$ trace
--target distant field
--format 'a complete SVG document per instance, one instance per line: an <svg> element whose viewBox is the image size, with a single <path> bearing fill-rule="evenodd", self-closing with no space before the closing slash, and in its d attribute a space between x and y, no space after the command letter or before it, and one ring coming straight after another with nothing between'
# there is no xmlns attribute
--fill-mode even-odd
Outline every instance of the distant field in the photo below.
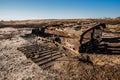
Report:
<svg viewBox="0 0 120 80"><path fill-rule="evenodd" d="M30 20L16 21L0 21L0 27L6 26L7 28L7 26L16 25L25 25L38 24L46 24L44 23L49 24L55 24L68 23L74 23L78 22L76 23L85 22L99 22L113 25L120 24L120 18L117 18L113 19L51 19L37 20Z"/></svg>

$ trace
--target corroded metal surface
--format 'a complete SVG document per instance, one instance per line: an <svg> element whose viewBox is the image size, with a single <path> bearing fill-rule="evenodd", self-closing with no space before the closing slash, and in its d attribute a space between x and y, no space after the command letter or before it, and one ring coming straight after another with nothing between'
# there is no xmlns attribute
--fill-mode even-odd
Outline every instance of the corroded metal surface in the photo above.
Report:
<svg viewBox="0 0 120 80"><path fill-rule="evenodd" d="M47 26L40 28L34 29L32 30L32 34L36 34L38 36L50 38L54 41L55 41L66 47L67 47L72 50L78 52L83 52L79 50L81 50L85 47L86 48L88 48L83 45L90 43L92 44L86 46L93 46L99 42L101 41L102 32L105 27L106 29L106 25L103 23L97 24L97 25L94 23L85 23L87 24L83 26L81 25L75 24L77 25L73 24L75 25L70 25L66 27L62 28L64 27L59 27L59 25L55 26ZM83 50L84 52L87 50Z"/></svg>

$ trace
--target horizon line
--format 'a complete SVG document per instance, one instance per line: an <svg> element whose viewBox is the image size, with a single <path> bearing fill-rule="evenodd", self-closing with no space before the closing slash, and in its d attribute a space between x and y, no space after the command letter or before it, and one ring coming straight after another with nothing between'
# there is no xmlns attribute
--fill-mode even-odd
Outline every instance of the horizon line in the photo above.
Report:
<svg viewBox="0 0 120 80"><path fill-rule="evenodd" d="M112 19L119 18L119 16L117 17L95 17L97 18L93 17L95 18L91 17L81 18L46 18L34 19L0 19L0 23L2 21L21 21L34 20L65 20L69 19L67 20L78 19Z"/></svg>

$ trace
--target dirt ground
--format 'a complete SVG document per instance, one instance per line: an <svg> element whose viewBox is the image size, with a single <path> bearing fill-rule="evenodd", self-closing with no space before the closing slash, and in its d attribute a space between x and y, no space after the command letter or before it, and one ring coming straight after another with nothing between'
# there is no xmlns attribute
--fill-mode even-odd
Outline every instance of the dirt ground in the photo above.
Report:
<svg viewBox="0 0 120 80"><path fill-rule="evenodd" d="M103 54L81 54L78 56L74 56L74 60L73 58L65 57L60 61L56 61L54 65L51 68L44 70L39 66L32 61L33 60L27 59L27 57L22 52L18 50L19 47L31 45L36 43L36 39L38 39L38 37L36 37L29 35L31 32L32 28L0 28L0 80L120 80L120 56L119 54L115 55Z"/></svg>
<svg viewBox="0 0 120 80"><path fill-rule="evenodd" d="M0 41L0 80L45 80L47 77L52 76L54 77L55 76L51 74L46 71L44 71L38 66L34 63L29 60L27 60L26 56L24 54L17 50L17 46L18 47L25 45L30 45L32 42L28 40L24 39L21 37L19 37L25 34L30 33L30 30L28 29L21 29L7 28L3 28L1 29L0 30L0 35L1 33L0 38L1 38ZM2 36L5 35L9 35L12 34L12 36L10 37ZM52 80L52 77L51 78Z"/></svg>

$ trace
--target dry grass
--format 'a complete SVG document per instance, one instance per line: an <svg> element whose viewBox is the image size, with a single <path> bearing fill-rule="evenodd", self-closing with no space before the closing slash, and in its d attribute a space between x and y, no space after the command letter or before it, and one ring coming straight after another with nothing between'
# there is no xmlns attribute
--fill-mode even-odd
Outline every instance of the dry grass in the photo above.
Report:
<svg viewBox="0 0 120 80"><path fill-rule="evenodd" d="M120 25L108 25L107 28L108 29L112 32L120 32Z"/></svg>
<svg viewBox="0 0 120 80"><path fill-rule="evenodd" d="M26 34L27 34L27 31L23 31L22 28L19 35L19 33L15 36L11 36L12 40L10 40L9 41L8 36L5 37L4 36L4 34L1 35L2 40L1 38L0 44L4 46L5 47L0 46L1 47L0 52L1 52L0 56L1 60L1 65L0 78L5 80L5 76L7 80L8 78L12 80L17 79L29 79L37 80L41 79L42 80L47 77L47 79L46 80L67 80L120 80L120 63L119 65L120 59L120 55L95 55L97 54L91 55L89 53L89 60L86 56L81 56L78 61L65 61L57 62L51 69L44 71L40 69L39 68L37 65L33 66L28 65L27 62L28 62L24 55L16 50L17 46L23 45L23 43L27 45L28 42L30 44L31 42L26 40L19 36ZM41 24L45 23L50 24L63 23L86 22L103 22L110 25L107 26L109 27L107 28L113 32L115 31L119 32L120 30L120 26L117 24L120 24L120 19L72 19L70 20L33 20L21 21L17 21L3 22L5 21L0 22L0 27L4 26L5 25L10 26L15 25L15 27L19 27L18 24L21 25L25 25L22 27L25 27L31 24ZM1 33L11 32L12 29L9 30L11 31L5 31L9 29L4 29ZM3 65L4 62L5 64L5 60L8 64ZM2 58L5 54L6 58ZM5 38L8 37L6 38L8 39L3 40L3 38ZM19 58L24 58L22 59L18 60ZM52 74L54 75L50 76L48 76ZM15 76L16 74L17 72L17 76ZM20 63L23 62L24 64ZM32 78L28 78L31 77L32 75ZM5 69L4 70L4 71L1 70ZM9 33L8 35L10 35ZM25 62L26 60L26 64ZM31 64L33 64L32 62ZM1 66L3 66L2 68ZM10 68L11 66L11 70ZM13 52L14 51L16 52ZM24 62L23 60L24 59ZM29 66L26 66L27 65ZM26 69L23 69L24 68ZM53 78L54 76L54 79Z"/></svg>
<svg viewBox="0 0 120 80"><path fill-rule="evenodd" d="M43 20L45 19L41 20L30 20L16 21L0 21L0 26L1 24L4 25L2 24L7 25L16 25L20 24L18 25L22 24L26 25L25 24L27 25L28 24L37 24L46 23L50 24L63 23L74 23L78 22L76 23L87 22L100 22L108 24L117 25L115 24L120 24L120 18L112 18L114 19L110 18L98 19L94 19L91 18L87 19L47 19Z"/></svg>

